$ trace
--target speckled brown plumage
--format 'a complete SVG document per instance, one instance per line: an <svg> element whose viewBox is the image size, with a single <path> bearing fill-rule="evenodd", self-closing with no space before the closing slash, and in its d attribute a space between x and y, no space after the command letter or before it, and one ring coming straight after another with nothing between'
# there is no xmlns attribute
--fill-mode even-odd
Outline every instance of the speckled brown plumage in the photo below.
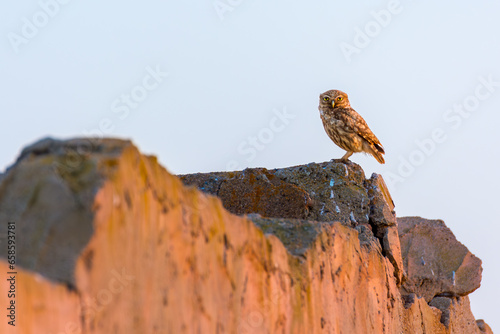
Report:
<svg viewBox="0 0 500 334"><path fill-rule="evenodd" d="M383 146L378 139L369 128L366 122L350 105L347 94L338 90L330 90L320 95L319 107L320 115L326 132L332 141L341 148L347 151L341 160L347 160L353 153L360 152L364 152L372 155L381 164L385 163L383 156L385 153Z"/></svg>

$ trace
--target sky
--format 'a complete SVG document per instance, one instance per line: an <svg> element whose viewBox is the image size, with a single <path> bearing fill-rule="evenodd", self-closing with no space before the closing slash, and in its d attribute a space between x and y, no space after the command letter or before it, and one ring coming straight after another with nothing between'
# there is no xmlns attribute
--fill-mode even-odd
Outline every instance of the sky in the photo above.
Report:
<svg viewBox="0 0 500 334"><path fill-rule="evenodd" d="M347 93L353 107L363 116L386 150L386 165L380 165L370 156L356 154L350 159L362 166L368 178L373 172L382 174L391 191L398 216L416 215L432 219L443 219L458 239L483 261L482 287L470 295L474 317L484 318L494 331L500 331L496 300L500 300L500 244L497 239L500 229L500 222L493 209L499 202L497 127L500 122L500 20L500 2L483 0L447 2L415 1L285 1L281 0L129 1L26 0L0 3L0 82L2 119L0 123L0 171L11 165L23 147L45 136L61 138L96 136L130 138L144 153L155 155L169 171L176 174L243 169L249 167L278 168L339 158L345 153L333 144L324 132L317 107L319 93L336 88Z"/></svg>

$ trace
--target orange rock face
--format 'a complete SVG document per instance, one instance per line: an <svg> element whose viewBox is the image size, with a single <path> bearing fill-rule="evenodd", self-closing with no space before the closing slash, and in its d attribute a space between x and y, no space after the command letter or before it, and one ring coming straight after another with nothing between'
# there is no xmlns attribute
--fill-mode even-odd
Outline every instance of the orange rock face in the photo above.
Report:
<svg viewBox="0 0 500 334"><path fill-rule="evenodd" d="M17 251L19 259L17 310L17 323L15 329L4 321L0 323L1 333L367 333L484 333L490 329L483 321L476 325L466 296L434 300L437 306L429 306L423 297L401 294L393 265L401 253L385 257L381 242L393 243L398 231L393 228L377 237L366 224L354 227L339 222L238 216L227 211L218 198L186 186L157 163L155 158L141 155L130 142L107 140L91 143L90 149L82 150L84 139L63 142L47 141L36 144L23 152L20 160L6 173L0 184L0 220L15 221L23 239L37 241L37 251L26 252L34 245L20 241ZM275 180L271 192L283 186L295 198L304 198L304 207L316 205L306 191L298 186L290 187ZM76 154L78 163L66 166L68 154ZM242 200L272 212L279 212L261 204ZM0 270L7 272L6 259L0 259ZM6 305L5 292L0 294L0 306ZM2 248L5 242L4 230L0 230ZM1 281L0 290L6 291L6 283ZM347 182L348 191L358 191ZM46 254L52 254L54 261L50 263ZM237 189L226 183L225 190ZM58 203L66 203L55 213ZM39 219L33 217L35 208Z"/></svg>

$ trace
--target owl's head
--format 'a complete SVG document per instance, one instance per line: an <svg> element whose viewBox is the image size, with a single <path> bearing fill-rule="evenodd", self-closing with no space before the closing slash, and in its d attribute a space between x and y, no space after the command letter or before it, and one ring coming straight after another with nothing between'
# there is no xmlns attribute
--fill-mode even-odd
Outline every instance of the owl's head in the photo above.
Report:
<svg viewBox="0 0 500 334"><path fill-rule="evenodd" d="M347 94L339 90L330 90L325 92L320 95L319 107L320 109L333 108L346 108L350 107L350 105Z"/></svg>

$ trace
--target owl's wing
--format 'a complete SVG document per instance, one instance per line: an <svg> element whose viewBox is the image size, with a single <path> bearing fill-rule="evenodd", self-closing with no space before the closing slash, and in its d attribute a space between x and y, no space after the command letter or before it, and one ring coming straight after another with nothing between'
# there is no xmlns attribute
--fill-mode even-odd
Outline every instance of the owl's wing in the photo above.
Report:
<svg viewBox="0 0 500 334"><path fill-rule="evenodd" d="M336 115L344 122L345 125L352 131L353 131L368 142L376 146L381 153L385 153L384 149L381 143L368 126L365 120L352 108L344 109Z"/></svg>

